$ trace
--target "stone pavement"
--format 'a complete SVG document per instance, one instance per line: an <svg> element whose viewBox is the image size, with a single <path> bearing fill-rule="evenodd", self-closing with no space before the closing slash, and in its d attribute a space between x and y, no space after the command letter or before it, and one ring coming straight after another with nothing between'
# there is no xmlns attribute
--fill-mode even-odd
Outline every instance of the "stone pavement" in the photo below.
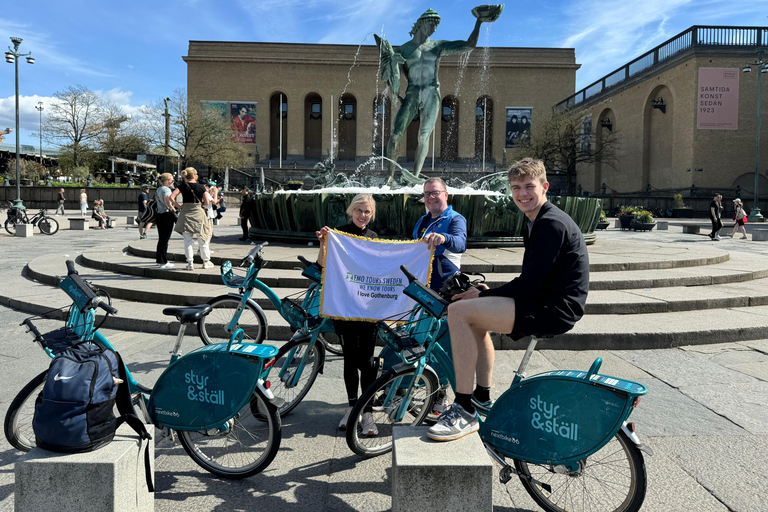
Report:
<svg viewBox="0 0 768 512"><path fill-rule="evenodd" d="M632 416L642 440L654 448L655 456L645 458L649 481L644 511L766 511L765 457L768 452L768 338L734 342L649 350L551 350L544 341L532 359L528 374L555 369L587 369L596 356L604 357L602 372L639 381L650 389ZM213 477L195 465L180 446L163 440L158 444L156 510L162 512L179 510L210 511L214 510L331 511L377 511L390 509L391 456L362 460L347 448L344 436L335 429L345 409L341 358L331 356L311 392L293 413L283 418L282 447L273 464L263 473L243 481L226 481ZM19 276L27 262L40 255L55 253L73 256L109 242L118 244L135 238L135 228L119 228L114 230L79 232L64 230L52 237L14 238L0 233L0 274L2 280ZM4 416L10 400L31 377L46 368L47 360L18 325L27 314L0 306L0 390L0 413ZM108 330L105 334L114 342L140 381L150 385L166 365L172 337L159 334ZM707 252L714 243L694 235L685 235L671 227L671 232L629 233L610 230L599 237L608 244L623 243L629 259L647 256L632 252L632 242L674 244ZM495 511L539 511L515 478L504 487L495 481L493 501ZM0 511L13 511L13 464L18 455L2 437L0 441ZM493 393L497 397L505 388L522 354L518 349L497 352ZM727 239L717 244L717 250L761 257L768 257L768 244ZM46 326L56 328L61 322L48 319Z"/></svg>

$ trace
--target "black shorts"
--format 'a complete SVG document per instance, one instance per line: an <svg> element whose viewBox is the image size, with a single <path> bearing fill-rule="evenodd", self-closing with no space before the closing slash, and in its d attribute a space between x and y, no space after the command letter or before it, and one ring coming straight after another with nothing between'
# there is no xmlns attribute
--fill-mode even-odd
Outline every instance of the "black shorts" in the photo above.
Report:
<svg viewBox="0 0 768 512"><path fill-rule="evenodd" d="M518 340L527 336L533 335L540 336L551 336L563 334L572 329L575 322L570 319L565 317L562 312L551 306L534 303L529 301L515 300L515 323L512 332L508 335L514 340Z"/></svg>

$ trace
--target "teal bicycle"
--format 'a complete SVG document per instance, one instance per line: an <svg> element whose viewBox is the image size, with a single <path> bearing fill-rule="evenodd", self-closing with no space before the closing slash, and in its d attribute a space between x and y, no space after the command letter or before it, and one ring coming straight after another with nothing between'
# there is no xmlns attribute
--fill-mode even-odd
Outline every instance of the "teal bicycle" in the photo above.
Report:
<svg viewBox="0 0 768 512"><path fill-rule="evenodd" d="M210 305L165 308L164 314L174 316L181 324L168 366L151 389L137 382L125 366L125 373L134 404L141 411L145 422L153 424L167 436L173 438L177 435L186 452L200 466L213 474L230 479L242 479L256 474L267 468L278 452L281 440L281 421L265 380L278 350L272 346L243 342L244 332L237 329L228 342L206 345L182 356L181 347L186 327L194 324L210 312ZM42 335L30 318L23 322L49 357L75 343L94 343L115 350L109 341L94 328L96 307L115 315L117 310L102 300L78 275L72 261L67 261L68 275L59 285L73 300L65 327ZM25 386L12 402L6 415L4 427L6 437L13 446L22 451L30 451L35 445L32 421L34 403L46 380L47 372L43 372Z"/></svg>
<svg viewBox="0 0 768 512"><path fill-rule="evenodd" d="M212 308L211 313L201 318L198 323L200 338L207 344L229 339L235 330L242 329L250 343L262 343L267 335L267 319L262 309L252 298L254 290L259 290L268 298L295 332L291 339L279 349L273 368L276 374L269 382L281 416L290 413L308 393L318 374L323 372L327 350L337 353L324 338L324 334L332 333L334 327L331 319L319 317L319 312L322 270L318 265L298 256L304 267L302 275L310 280L311 284L307 290L282 299L267 285L258 279L258 272L267 265L262 254L267 242L253 248L240 263L240 268L247 268L245 276L235 275L231 261L225 261L221 267L222 280L226 286L240 290L239 292L216 297L207 302Z"/></svg>
<svg viewBox="0 0 768 512"><path fill-rule="evenodd" d="M563 370L547 372L525 379L525 371L538 340L533 336L510 386L481 418L479 434L489 454L501 467L499 478L505 484L516 474L525 489L543 510L555 512L572 511L600 511L633 512L639 510L644 500L647 483L643 452L652 455L652 450L640 442L629 416L647 390L639 383L599 374L602 359L598 357L587 371ZM438 366L455 389L453 362L441 345L447 345L449 335L445 319L448 302L418 281L405 267L401 267L410 282L403 293L418 302L413 311L396 323L378 322L378 334L389 348L400 355L402 362L377 379L363 394L349 416L356 419L347 429L347 443L360 456L370 457L392 450L392 430L395 425L420 425L427 416L440 385L438 375L432 365ZM359 427L360 417L365 407L372 408L378 432L376 436L365 436Z"/></svg>

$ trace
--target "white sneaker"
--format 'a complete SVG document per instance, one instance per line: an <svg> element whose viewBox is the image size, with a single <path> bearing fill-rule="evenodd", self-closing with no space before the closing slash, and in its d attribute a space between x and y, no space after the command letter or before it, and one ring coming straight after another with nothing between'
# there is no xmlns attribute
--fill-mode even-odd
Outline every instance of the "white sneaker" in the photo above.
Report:
<svg viewBox="0 0 768 512"><path fill-rule="evenodd" d="M205 269L211 268L215 266L214 265L210 260L204 262L202 268Z"/></svg>
<svg viewBox="0 0 768 512"><path fill-rule="evenodd" d="M718 240L721 240L721 237L718 235L717 234L715 238Z"/></svg>
<svg viewBox="0 0 768 512"><path fill-rule="evenodd" d="M173 268L175 266L174 264L169 262L170 263L162 264L158 265L158 268L165 269L169 268Z"/></svg>
<svg viewBox="0 0 768 512"><path fill-rule="evenodd" d="M345 414L339 424L339 430L345 431L347 427L349 416L352 410L352 407L348 407L348 408Z"/></svg>
<svg viewBox="0 0 768 512"><path fill-rule="evenodd" d="M188 263L186 267L184 268L187 270L194 270L194 267L192 263Z"/></svg>
<svg viewBox="0 0 768 512"><path fill-rule="evenodd" d="M378 435L378 430L375 423L372 413L368 412L362 415L360 423L362 435L368 437L373 437Z"/></svg>
<svg viewBox="0 0 768 512"><path fill-rule="evenodd" d="M477 414L471 415L464 410L459 404L453 403L446 413L439 418L436 424L429 428L428 433L428 438L437 441L449 441L458 439L479 430L479 420Z"/></svg>

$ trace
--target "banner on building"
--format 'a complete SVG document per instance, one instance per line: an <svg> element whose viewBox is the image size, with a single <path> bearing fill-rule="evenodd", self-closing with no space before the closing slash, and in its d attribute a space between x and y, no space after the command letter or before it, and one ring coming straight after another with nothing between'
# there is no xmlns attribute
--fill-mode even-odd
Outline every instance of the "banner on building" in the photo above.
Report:
<svg viewBox="0 0 768 512"><path fill-rule="evenodd" d="M531 118L532 108L506 107L506 148L511 148L516 146L529 133L531 126Z"/></svg>
<svg viewBox="0 0 768 512"><path fill-rule="evenodd" d="M390 241L367 239L332 230L327 236L320 310L320 315L336 319L374 321L391 317L411 310L416 303L402 292L409 283L399 266L404 265L423 283L428 284L428 278L431 274L432 252L424 241Z"/></svg>
<svg viewBox="0 0 768 512"><path fill-rule="evenodd" d="M735 68L709 68L701 67L699 70L697 96L697 129L734 130L738 129L739 74L739 70Z"/></svg>
<svg viewBox="0 0 768 512"><path fill-rule="evenodd" d="M255 144L256 134L256 127L255 123L256 113L256 103L236 102L229 102L232 132L232 140L242 143L251 144Z"/></svg>
<svg viewBox="0 0 768 512"><path fill-rule="evenodd" d="M228 102L224 101L201 101L201 107L204 113L212 111L220 115L222 119L228 118Z"/></svg>

